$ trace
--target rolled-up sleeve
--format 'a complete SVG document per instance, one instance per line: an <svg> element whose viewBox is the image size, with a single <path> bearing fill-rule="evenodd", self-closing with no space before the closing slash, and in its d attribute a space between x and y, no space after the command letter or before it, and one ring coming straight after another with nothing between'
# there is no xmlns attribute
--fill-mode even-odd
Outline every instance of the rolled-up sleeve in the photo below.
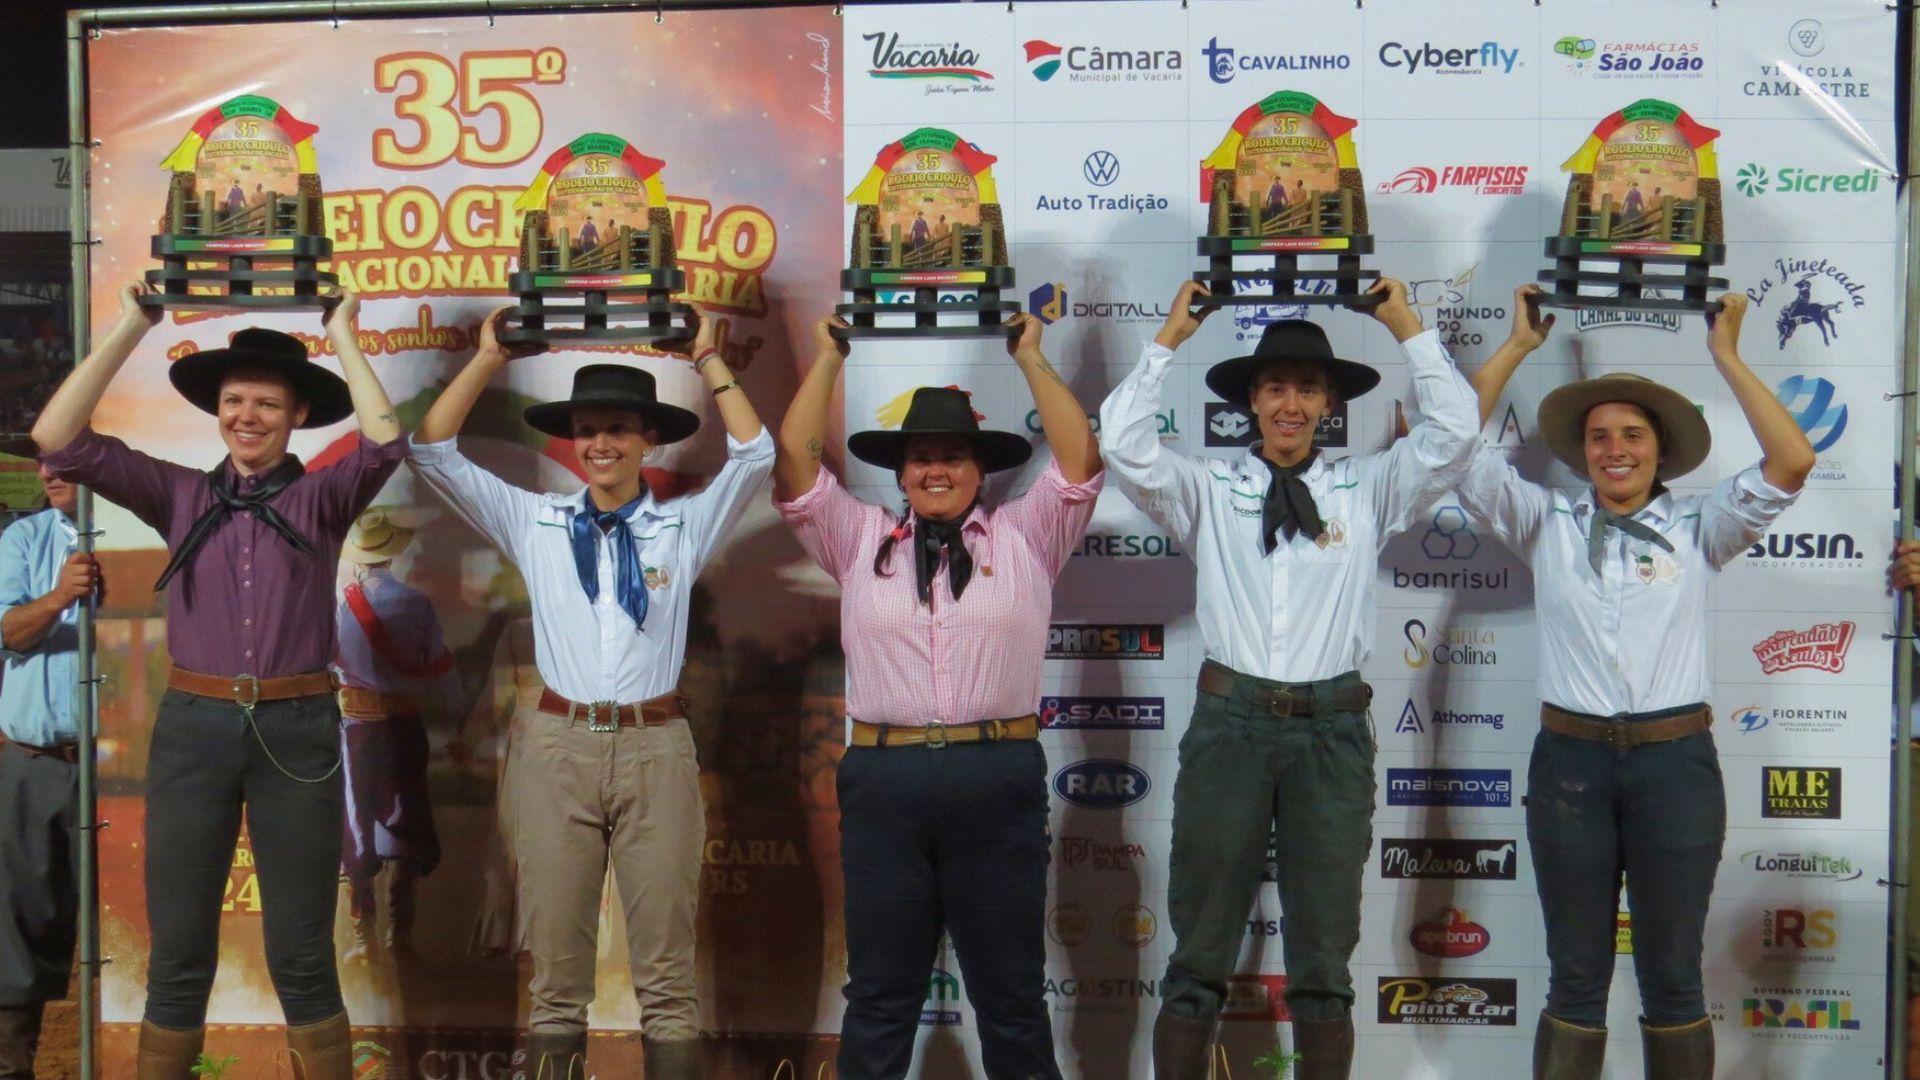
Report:
<svg viewBox="0 0 1920 1080"><path fill-rule="evenodd" d="M1103 486L1104 470L1083 483L1069 483L1055 460L1050 462L1028 491L1000 508L993 517L996 525L1010 525L1026 540L1038 560L1056 577L1081 540L1091 519L1097 497Z"/></svg>
<svg viewBox="0 0 1920 1080"><path fill-rule="evenodd" d="M1764 535L1773 522L1796 501L1797 494L1784 491L1767 482L1758 463L1718 483L1701 505L1701 547L1710 565L1718 568L1731 561Z"/></svg>
<svg viewBox="0 0 1920 1080"><path fill-rule="evenodd" d="M843 581L847 570L858 556L865 533L885 511L857 499L842 486L829 468L818 468L813 486L789 501L775 498L774 505L809 555L836 581Z"/></svg>
<svg viewBox="0 0 1920 1080"><path fill-rule="evenodd" d="M520 561L519 543L538 513L539 496L500 480L458 452L456 437L429 444L407 439L408 459L417 476L453 511L517 565Z"/></svg>
<svg viewBox="0 0 1920 1080"><path fill-rule="evenodd" d="M176 497L204 480L195 470L136 451L118 438L102 435L88 425L61 449L42 455L41 462L58 478L86 486L99 495L129 511L165 538Z"/></svg>

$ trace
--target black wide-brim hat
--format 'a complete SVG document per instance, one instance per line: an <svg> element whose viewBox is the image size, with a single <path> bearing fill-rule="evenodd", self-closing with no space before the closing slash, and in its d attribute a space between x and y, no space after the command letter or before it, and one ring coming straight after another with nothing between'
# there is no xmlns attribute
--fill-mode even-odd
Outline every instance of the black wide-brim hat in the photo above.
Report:
<svg viewBox="0 0 1920 1080"><path fill-rule="evenodd" d="M1315 323L1298 319L1274 321L1264 329L1254 353L1226 360L1211 366L1205 377L1206 385L1218 397L1243 407L1248 401L1251 382L1262 368L1278 362L1295 361L1316 363L1322 366L1341 401L1351 401L1376 387L1381 379L1380 373L1368 365L1336 357L1323 330Z"/></svg>
<svg viewBox="0 0 1920 1080"><path fill-rule="evenodd" d="M169 381L182 396L206 413L217 415L220 388L228 373L236 369L268 372L285 378L309 413L300 428L326 427L353 414L354 409L346 382L338 375L313 362L301 341L278 331L254 327L235 332L226 348L196 352L172 363L168 369Z"/></svg>
<svg viewBox="0 0 1920 1080"><path fill-rule="evenodd" d="M524 409L523 418L528 425L543 433L565 439L573 438L571 415L576 408L585 408L634 411L641 415L644 427L654 429L659 437L657 446L684 440L696 432L700 425L700 416L684 408L660 402L657 398L655 377L647 371L627 364L596 364L582 367L574 373L571 396L567 400L537 404Z"/></svg>
<svg viewBox="0 0 1920 1080"><path fill-rule="evenodd" d="M1027 439L1013 433L981 429L966 392L954 388L920 387L915 390L899 430L869 430L855 433L848 438L848 451L861 461L899 473L903 467L907 442L915 436L936 435L961 436L969 441L984 474L1019 467L1029 459L1033 450Z"/></svg>

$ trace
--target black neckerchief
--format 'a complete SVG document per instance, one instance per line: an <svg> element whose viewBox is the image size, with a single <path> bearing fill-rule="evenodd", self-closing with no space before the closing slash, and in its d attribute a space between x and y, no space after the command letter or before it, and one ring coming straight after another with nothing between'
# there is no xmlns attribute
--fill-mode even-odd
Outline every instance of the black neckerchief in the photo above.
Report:
<svg viewBox="0 0 1920 1080"><path fill-rule="evenodd" d="M155 592L164 589L172 577L188 564L218 528L237 512L250 511L302 553L316 556L316 549L270 504L271 500L304 474L304 467L297 457L288 454L274 469L255 477L256 483L245 494L237 493L235 475L230 458L208 473L213 502L192 525L154 585Z"/></svg>
<svg viewBox="0 0 1920 1080"><path fill-rule="evenodd" d="M1318 457L1317 447L1305 459L1291 467L1278 466L1263 455L1259 458L1268 468L1271 474L1270 483L1262 504L1262 534L1265 554L1271 554L1276 546L1276 532L1283 532L1290 541L1296 533L1303 533L1310 539L1319 537L1325 528L1311 493L1302 478Z"/></svg>
<svg viewBox="0 0 1920 1080"><path fill-rule="evenodd" d="M939 564L941 550L946 550L950 590L955 600L959 599L970 579L973 569L973 561L963 542L962 529L973 508L954 521L938 522L915 514L913 534L917 592L922 605L930 605L932 580Z"/></svg>

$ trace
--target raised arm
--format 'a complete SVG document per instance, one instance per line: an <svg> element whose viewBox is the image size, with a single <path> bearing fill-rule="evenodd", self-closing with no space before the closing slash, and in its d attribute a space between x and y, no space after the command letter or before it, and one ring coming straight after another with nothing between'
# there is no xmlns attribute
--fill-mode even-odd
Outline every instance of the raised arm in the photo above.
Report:
<svg viewBox="0 0 1920 1080"><path fill-rule="evenodd" d="M836 316L830 316L816 323L814 338L816 348L814 361L796 393L783 420L776 443L775 494L779 500L791 501L812 488L821 465L834 388L849 351L848 344L831 336L830 329L847 325Z"/></svg>
<svg viewBox="0 0 1920 1080"><path fill-rule="evenodd" d="M498 335L511 308L503 306L491 312L482 325L479 348L467 364L433 403L414 434L414 441L421 444L442 442L457 435L478 398L494 374L515 355L499 342Z"/></svg>
<svg viewBox="0 0 1920 1080"><path fill-rule="evenodd" d="M61 384L43 408L31 431L33 439L44 453L64 448L85 428L109 384L147 332L160 318L160 308L144 308L138 304L138 297L151 291L144 284L130 283L120 290L120 319Z"/></svg>
<svg viewBox="0 0 1920 1080"><path fill-rule="evenodd" d="M1098 446L1086 413L1069 387L1040 350L1043 322L1032 315L1021 313L1013 316L1007 324L1020 327L1020 336L1008 342L1008 350L1026 378L1036 406L1045 436L1063 476L1071 484L1082 484L1102 470Z"/></svg>
<svg viewBox="0 0 1920 1080"><path fill-rule="evenodd" d="M356 320L360 302L358 295L350 290L341 290L325 314L323 325L339 359L362 436L375 443L389 443L403 434L386 391L358 345Z"/></svg>
<svg viewBox="0 0 1920 1080"><path fill-rule="evenodd" d="M1528 283L1515 288L1513 296L1513 323L1509 336L1469 379L1478 397L1479 420L1482 427L1492 414L1507 383L1521 362L1544 343L1555 321L1554 314L1541 315L1537 301L1541 291L1537 284Z"/></svg>
<svg viewBox="0 0 1920 1080"><path fill-rule="evenodd" d="M1771 486L1790 494L1799 492L1817 460L1805 433L1773 393L1744 363L1737 351L1739 331L1750 300L1744 294L1730 293L1721 297L1719 310L1708 313L1709 348L1716 367L1733 392L1763 452L1762 475Z"/></svg>
<svg viewBox="0 0 1920 1080"><path fill-rule="evenodd" d="M764 427L741 386L722 358L716 345L717 321L710 313L696 309L698 326L693 346L693 363L696 374L701 375L714 399L717 411L729 435L738 443L749 442L758 437Z"/></svg>
<svg viewBox="0 0 1920 1080"><path fill-rule="evenodd" d="M1209 481L1207 467L1161 446L1155 422L1165 378L1175 350L1196 332L1210 309L1194 310L1194 297L1209 294L1205 287L1189 280L1178 290L1170 313L1153 341L1144 348L1137 367L1107 396L1100 409L1099 448L1110 479L1139 508L1186 540L1193 535Z"/></svg>

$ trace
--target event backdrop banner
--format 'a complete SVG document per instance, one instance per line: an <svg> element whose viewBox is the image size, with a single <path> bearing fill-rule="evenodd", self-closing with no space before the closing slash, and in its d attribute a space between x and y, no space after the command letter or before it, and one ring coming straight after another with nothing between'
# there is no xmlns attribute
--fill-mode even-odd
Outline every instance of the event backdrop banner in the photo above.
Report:
<svg viewBox="0 0 1920 1080"><path fill-rule="evenodd" d="M882 148L920 126L947 129L991 155L1021 306L1046 322L1046 349L1091 414L1138 357L1209 231L1203 165L1248 105L1293 90L1347 119L1381 271L1406 281L1416 308L1465 368L1480 364L1507 333L1514 287L1543 270L1542 238L1560 231L1568 162L1603 119L1645 98L1670 103L1714 131L1729 281L1753 300L1741 351L1814 439L1820 468L1772 535L1727 569L1711 602L1716 724L1730 823L1708 928L1705 980L1724 1076L1870 1075L1883 1053L1890 662L1881 560L1890 547L1900 286L1896 273L1893 13L1877 0L1654 3L1190 2L853 6L767 11L505 17L114 30L89 45L96 334L115 319L115 289L151 265L147 242L168 202L165 160L197 117L237 94L260 94L310 125L335 273L366 296L360 340L409 424L470 353L477 321L506 298L519 224L513 205L546 157L583 132L607 131L660 162L688 297L723 318L726 353L765 419L776 424L810 351L810 324L836 301L854 210L844 204ZM1538 662L1529 568L1447 496L1381 552L1371 656L1379 788L1355 976L1359 1077L1523 1076L1547 972L1522 818ZM699 980L713 1076L829 1075L844 969L834 777L844 717L835 589L759 502L699 581L687 673L708 806ZM1194 572L1177 539L1110 491L1059 583L1043 701L1054 813L1046 998L1069 1077L1148 1077L1148 1035L1173 937L1165 909L1172 786L1202 648L1192 617ZM538 684L518 574L402 471L380 499L421 529L397 573L432 597L460 676L430 717L432 796L448 858L423 884L412 955L377 947L341 969L366 1076L508 1077L527 966L513 957L511 884L494 810L507 713ZM166 656L155 537L123 512L102 507L111 597L102 625L105 920L109 1076L129 1076L147 949L141 877L141 778ZM1603 371L1644 370L1698 402L1717 434L1710 461L1675 487L1696 492L1758 458L1733 397L1710 364L1698 315L1562 310L1550 343L1518 372L1481 437L1532 479L1574 485L1536 433L1534 408L1553 386ZM1223 309L1178 354L1159 422L1164 445L1185 455L1231 458L1257 437L1248 415L1206 392L1204 367L1250 346L1274 319L1314 317L1340 352L1382 368L1382 388L1329 417L1321 441L1329 455L1374 453L1418 419L1406 366L1383 330L1340 308L1264 306ZM897 425L914 386L962 386L987 426L1039 435L1025 384L997 341L855 343L844 390L847 430ZM219 459L217 434L167 387L165 363L254 321L304 335L328 363L317 315L169 315L116 383L96 422L147 451L205 467ZM569 451L520 424L523 403L565 395L572 369L607 352L578 350L516 362L482 401L462 446L517 484L552 491L579 486ZM279 1016L259 953L259 893L244 840L234 859L210 1046L243 1057L236 1076L273 1075ZM1253 896L1221 1041L1234 1076L1289 1035L1279 940L1286 919L1270 881ZM627 979L618 904L605 906L592 1055L598 1077L637 1076L639 1015ZM915 1076L981 1075L961 964L943 947L928 988ZM1630 910L1621 909L1610 1074L1639 1076ZM700 483L720 459L711 429L649 474L666 491ZM684 360L629 348L671 399L708 411ZM892 476L849 461L847 480L862 497L897 505ZM298 436L295 451L322 462L352 433L345 426ZM1032 481L1038 460L988 493L1000 498Z"/></svg>

